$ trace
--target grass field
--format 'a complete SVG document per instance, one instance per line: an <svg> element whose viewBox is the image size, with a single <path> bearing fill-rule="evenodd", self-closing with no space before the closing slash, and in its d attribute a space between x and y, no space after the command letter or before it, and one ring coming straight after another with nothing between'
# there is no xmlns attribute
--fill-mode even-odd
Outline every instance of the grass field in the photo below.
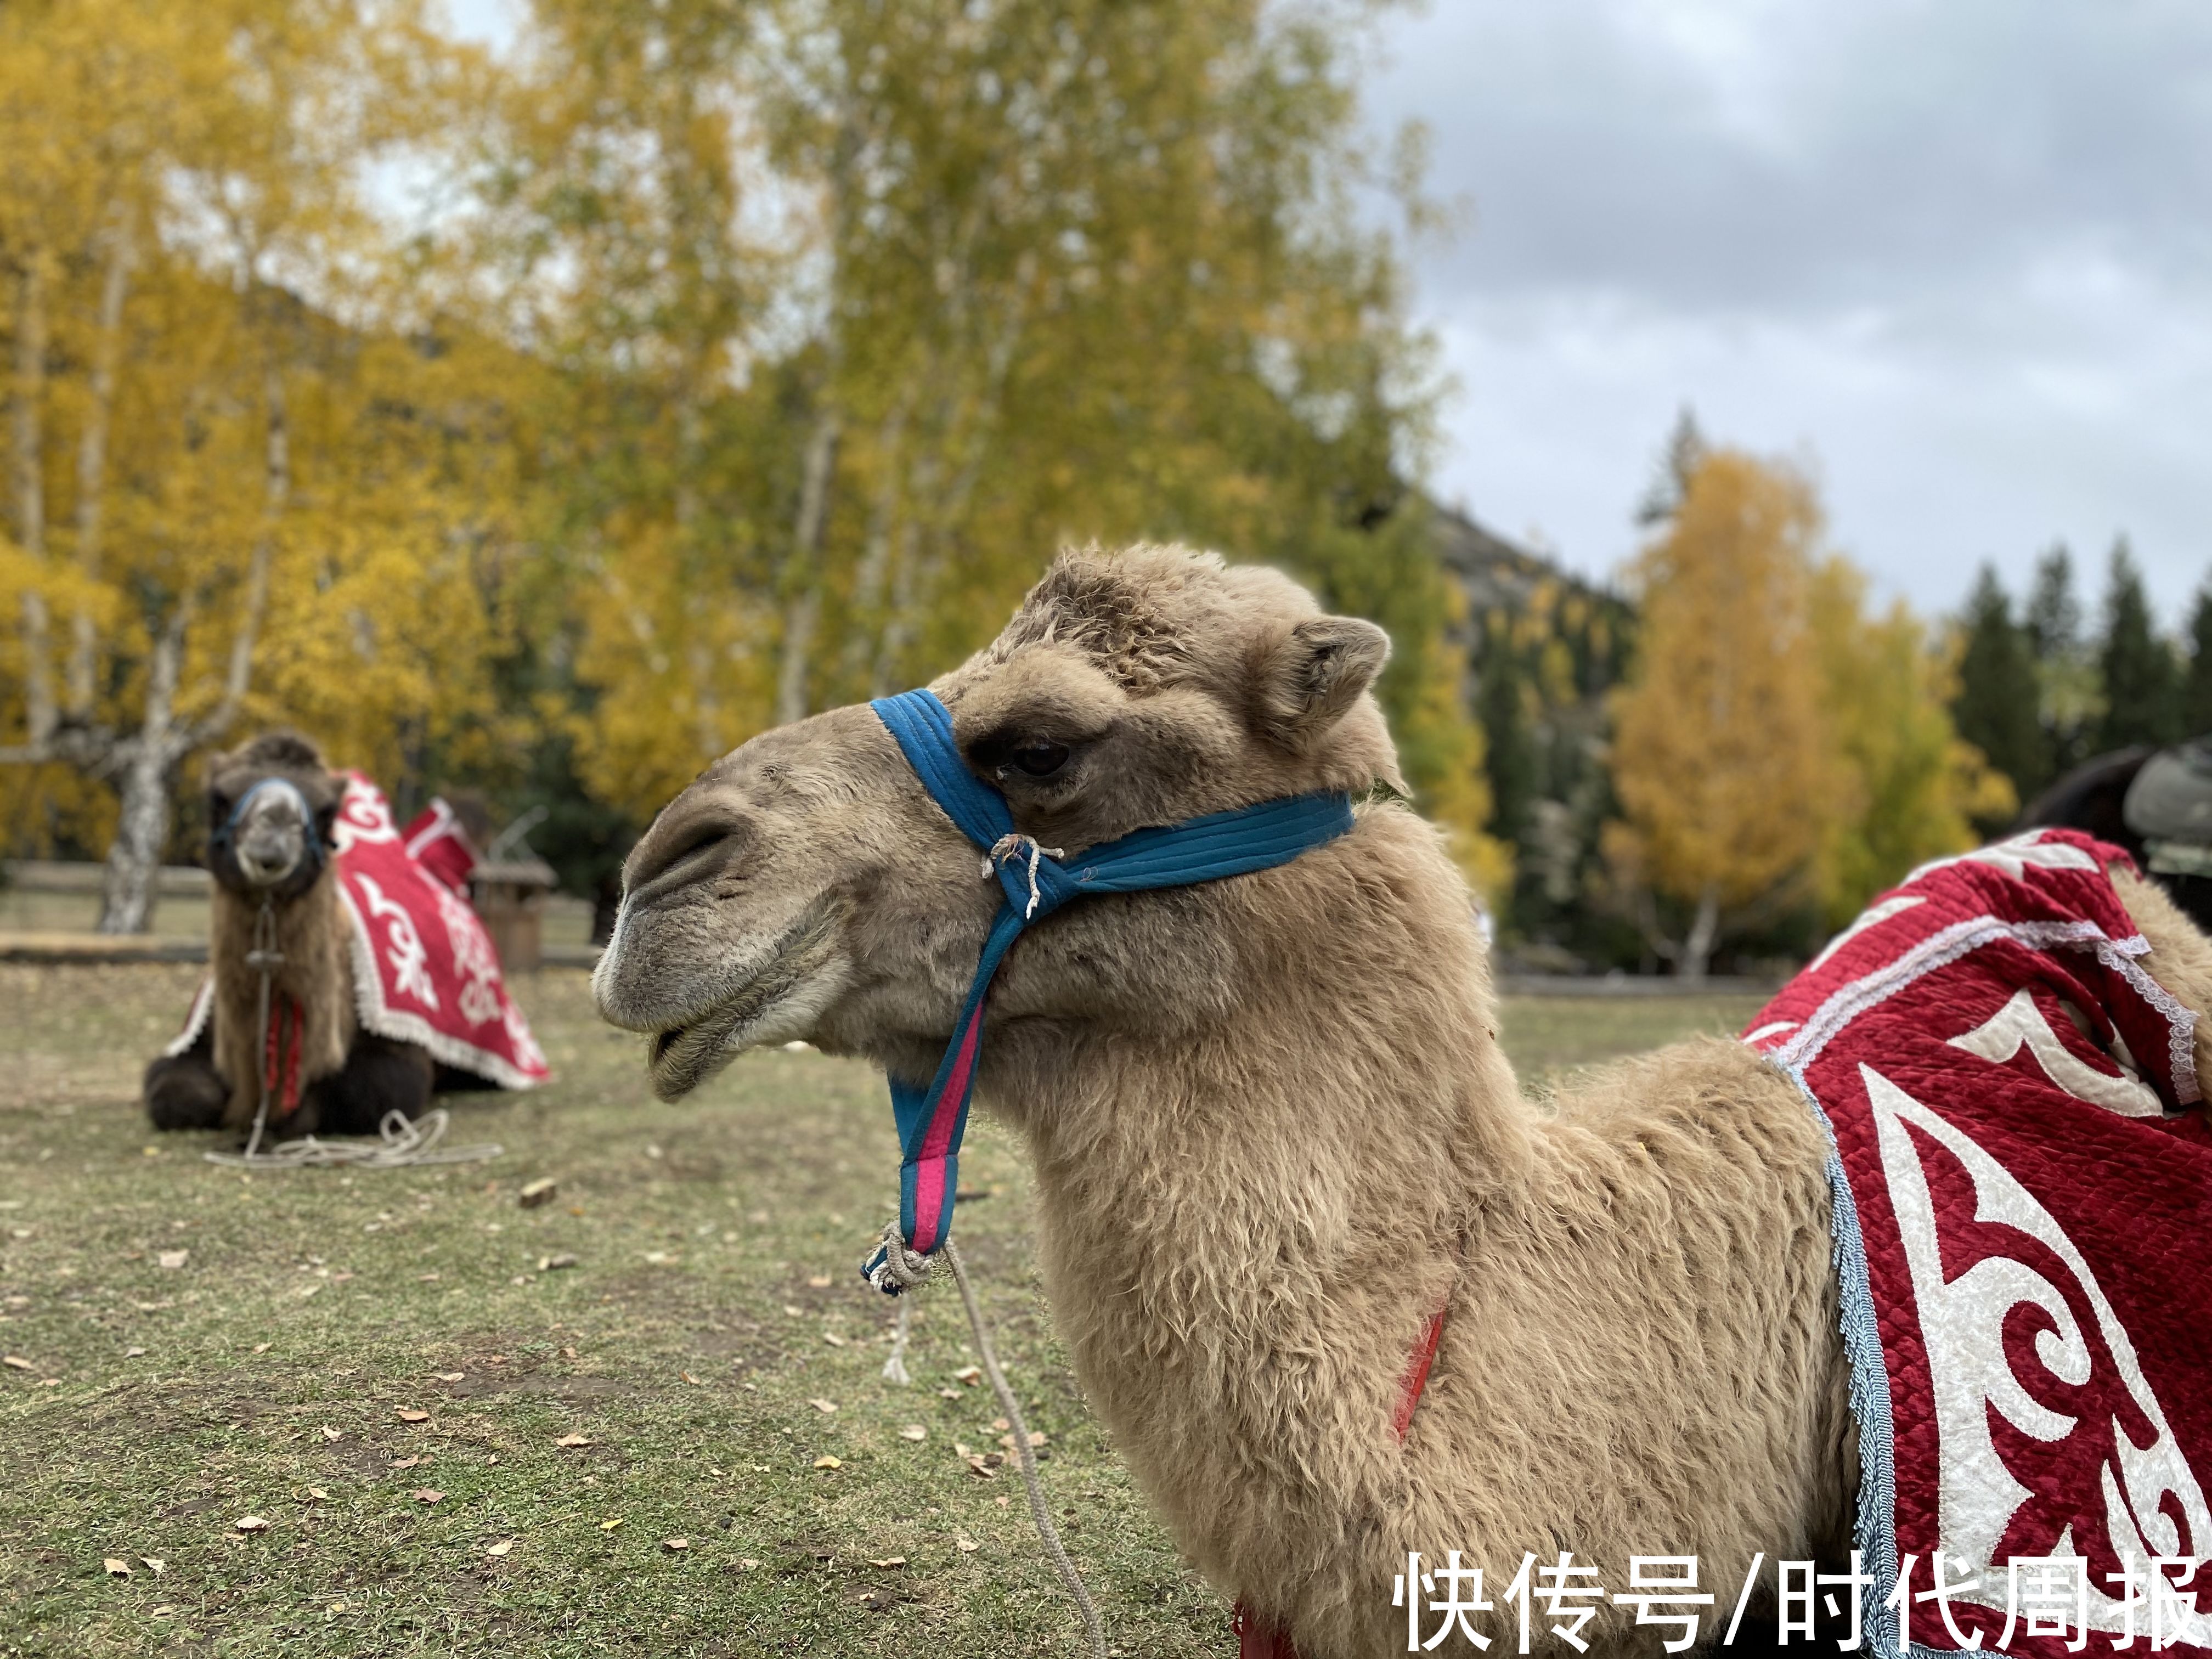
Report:
<svg viewBox="0 0 2212 1659"><path fill-rule="evenodd" d="M386 1172L245 1174L202 1162L203 1137L153 1137L135 1102L137 1071L183 1014L198 969L0 967L0 1654L93 1659L115 1655L999 1655L1074 1652L1079 1627L1035 1545L1015 1470L975 1474L963 1455L1000 1449L990 1392L958 1379L973 1360L950 1288L921 1303L908 1389L880 1378L891 1311L853 1272L895 1195L896 1151L879 1079L864 1067L807 1053L750 1055L684 1105L656 1104L644 1088L637 1042L595 1021L582 974L549 970L520 987L559 1079L533 1095L459 1097L454 1138L505 1145L491 1164ZM1218 1656L1231 1650L1226 1607L1177 1560L1085 1407L1034 1283L1025 1177L1009 1140L980 1121L971 1134L960 1231L1032 1426L1049 1437L1042 1474L1121 1654ZM1747 1000L1526 1000L1508 1002L1504 1037L1527 1076L1743 1022ZM539 1176L559 1181L554 1203L521 1210L517 1189Z"/></svg>

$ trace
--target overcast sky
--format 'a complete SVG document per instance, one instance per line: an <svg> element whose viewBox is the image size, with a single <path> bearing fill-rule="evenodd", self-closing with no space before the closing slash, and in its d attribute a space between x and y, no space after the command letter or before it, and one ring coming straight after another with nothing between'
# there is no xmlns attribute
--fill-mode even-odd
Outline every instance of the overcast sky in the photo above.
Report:
<svg viewBox="0 0 2212 1659"><path fill-rule="evenodd" d="M1419 117L1433 128L1435 191L1468 201L1472 220L1449 245L1416 252L1416 306L1457 380L1437 488L1506 534L1537 534L1571 567L1603 575L1633 549L1632 512L1678 407L1691 404L1711 438L1809 460L1823 485L1835 539L1892 591L1932 611L1956 606L1979 560L1993 557L2017 592L2039 549L2064 538L2097 597L2113 536L2128 533L2170 623L2212 564L2212 494L2204 459L2212 393L2212 7L2197 0L1435 0L1426 13L1392 22L1370 101L1378 122Z"/></svg>

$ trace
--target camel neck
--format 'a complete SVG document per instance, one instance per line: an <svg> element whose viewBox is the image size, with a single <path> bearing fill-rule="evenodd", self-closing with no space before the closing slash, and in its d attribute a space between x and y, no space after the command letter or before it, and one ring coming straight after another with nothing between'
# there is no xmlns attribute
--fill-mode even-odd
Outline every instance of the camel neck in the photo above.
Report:
<svg viewBox="0 0 2212 1659"><path fill-rule="evenodd" d="M1178 1006L1206 1012L1178 1020L1116 1021L1024 1043L1021 1071L1006 1080L1029 1102L1018 1113L1039 1168L1041 1234L1056 1302L1079 1282L1086 1302L1108 1287L1195 1331L1212 1309L1281 1310L1294 1328L1306 1319L1284 1291L1292 1278L1323 1297L1353 1285L1426 1303L1473 1206L1528 1167L1529 1124L1498 1044L1483 946L1462 886L1419 820L1399 811L1365 814L1354 834L1281 870L1218 891L1179 961L1215 964L1208 981L1174 993ZM1243 1336L1259 1347L1293 1334L1249 1327Z"/></svg>

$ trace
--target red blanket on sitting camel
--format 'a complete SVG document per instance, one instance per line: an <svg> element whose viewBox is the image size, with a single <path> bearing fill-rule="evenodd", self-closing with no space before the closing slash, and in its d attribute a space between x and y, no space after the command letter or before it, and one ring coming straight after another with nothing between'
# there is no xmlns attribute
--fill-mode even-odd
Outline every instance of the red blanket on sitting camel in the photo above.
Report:
<svg viewBox="0 0 2212 1659"><path fill-rule="evenodd" d="M2127 855L2076 833L2046 830L1923 868L1875 903L1761 1012L1744 1036L1800 1081L1832 1130L1837 1258L1862 1455L1859 1531L1867 1632L1876 1651L1997 1650L2046 1659L2152 1646L2211 1659L2212 1530L2212 1146L2192 1063L2192 1015L2143 971L2148 951L2106 872Z"/></svg>
<svg viewBox="0 0 2212 1659"><path fill-rule="evenodd" d="M441 1062L509 1089L526 1089L550 1077L547 1064L523 1016L507 994L493 945L464 894L472 856L451 834L451 813L437 802L404 832L395 825L384 795L365 776L349 772L333 830L335 871L343 906L351 921L357 1015L362 1028L387 1038L419 1044ZM197 1040L212 1007L211 986L203 986L184 1030L167 1051L180 1054Z"/></svg>

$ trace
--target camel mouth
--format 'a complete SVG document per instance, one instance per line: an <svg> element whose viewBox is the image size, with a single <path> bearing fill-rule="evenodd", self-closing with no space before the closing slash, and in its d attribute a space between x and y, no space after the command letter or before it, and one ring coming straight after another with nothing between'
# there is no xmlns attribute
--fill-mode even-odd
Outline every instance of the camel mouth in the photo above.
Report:
<svg viewBox="0 0 2212 1659"><path fill-rule="evenodd" d="M817 905L801 916L771 946L758 967L726 989L704 1011L652 1035L647 1071L655 1096L665 1103L678 1100L722 1070L745 1048L786 1035L784 1025L808 1021L827 1000L823 972L833 953L836 932L831 908Z"/></svg>

